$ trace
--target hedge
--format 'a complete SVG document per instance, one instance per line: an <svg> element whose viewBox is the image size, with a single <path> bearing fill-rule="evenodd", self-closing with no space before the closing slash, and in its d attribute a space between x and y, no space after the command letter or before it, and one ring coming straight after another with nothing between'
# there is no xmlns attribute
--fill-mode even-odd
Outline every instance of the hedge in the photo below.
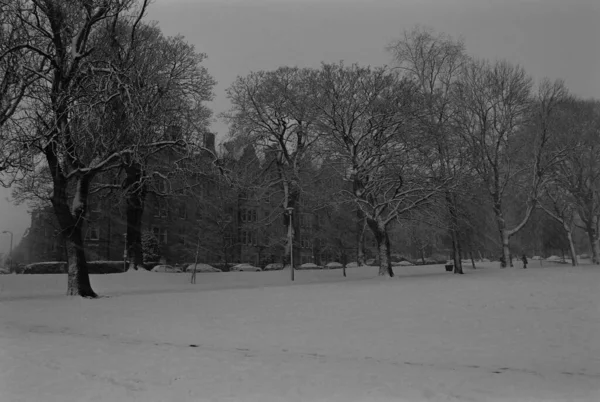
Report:
<svg viewBox="0 0 600 402"><path fill-rule="evenodd" d="M29 264L24 267L21 273L26 274L58 274L67 273L67 262L55 262L42 262ZM123 261L89 261L87 264L89 274L101 274L122 273L124 269Z"/></svg>
<svg viewBox="0 0 600 402"><path fill-rule="evenodd" d="M29 264L25 266L22 272L24 274L59 274L67 272L67 262L41 262Z"/></svg>

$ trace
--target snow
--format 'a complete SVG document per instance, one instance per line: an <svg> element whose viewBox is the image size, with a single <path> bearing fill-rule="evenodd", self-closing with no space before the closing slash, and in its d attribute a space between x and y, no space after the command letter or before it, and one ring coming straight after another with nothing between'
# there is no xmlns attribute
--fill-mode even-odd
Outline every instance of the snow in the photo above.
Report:
<svg viewBox="0 0 600 402"><path fill-rule="evenodd" d="M105 297L95 300L65 297L66 275L4 275L0 277L0 400L7 401L437 401L600 401L600 373L599 266L573 267L545 262L543 267L498 269L496 263L477 263L477 270L466 269L462 276L444 272L443 265L403 267L392 280L377 277L377 267L349 268L345 279L337 270L298 271L292 284L286 271L261 272L255 275L233 272L203 274L195 285L189 284L189 274L154 273L146 276L135 272L91 276L94 289Z"/></svg>

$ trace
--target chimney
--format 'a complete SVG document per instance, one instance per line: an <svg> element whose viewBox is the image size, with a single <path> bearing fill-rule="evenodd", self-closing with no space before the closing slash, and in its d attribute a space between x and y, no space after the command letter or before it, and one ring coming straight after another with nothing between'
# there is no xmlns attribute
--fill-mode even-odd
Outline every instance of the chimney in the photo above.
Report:
<svg viewBox="0 0 600 402"><path fill-rule="evenodd" d="M215 134L210 132L206 132L205 134L204 132L204 147L208 149L213 152L216 152L215 147Z"/></svg>

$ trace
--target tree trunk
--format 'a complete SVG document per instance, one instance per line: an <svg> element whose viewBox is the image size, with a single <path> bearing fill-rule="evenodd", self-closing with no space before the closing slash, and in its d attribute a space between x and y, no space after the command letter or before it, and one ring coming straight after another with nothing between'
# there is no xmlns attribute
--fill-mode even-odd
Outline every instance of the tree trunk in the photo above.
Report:
<svg viewBox="0 0 600 402"><path fill-rule="evenodd" d="M364 266L365 264L364 243L366 227L366 221L360 209L358 209L357 212L358 221L357 224L357 262L358 266Z"/></svg>
<svg viewBox="0 0 600 402"><path fill-rule="evenodd" d="M458 232L458 226L459 226L457 210L456 209L456 201L452 194L448 190L445 195L446 200L446 204L448 209L450 220L450 234L452 242L453 255L454 269L453 273L458 274L463 274L460 240Z"/></svg>
<svg viewBox="0 0 600 402"><path fill-rule="evenodd" d="M394 275L391 263L391 254L389 237L387 232L387 228L382 222L367 218L367 222L373 233L377 241L380 264L378 276L386 276L393 277Z"/></svg>
<svg viewBox="0 0 600 402"><path fill-rule="evenodd" d="M510 251L509 240L509 236L506 230L502 230L502 253L504 261L503 260L502 268L506 268L507 267L507 263L509 263L512 268L512 257Z"/></svg>
<svg viewBox="0 0 600 402"><path fill-rule="evenodd" d="M124 185L128 192L127 194L126 207L127 233L126 243L127 253L130 259L129 269L137 270L139 267L143 267L142 236L142 220L144 209L147 190L145 182L141 182L143 173L139 165L133 164L125 168L127 176Z"/></svg>
<svg viewBox="0 0 600 402"><path fill-rule="evenodd" d="M476 267L474 259L472 249L470 252L469 250L469 254L472 264L472 268L475 269L476 269Z"/></svg>
<svg viewBox="0 0 600 402"><path fill-rule="evenodd" d="M72 296L77 295L88 298L96 298L97 294L92 289L89 277L81 233L81 228L77 227L72 229L71 233L66 240L67 248L68 280L67 295Z"/></svg>
<svg viewBox="0 0 600 402"><path fill-rule="evenodd" d="M454 267L453 274L463 274L462 262L461 255L461 251L459 241L456 230L452 229L451 230L452 241L453 251L453 257Z"/></svg>
<svg viewBox="0 0 600 402"><path fill-rule="evenodd" d="M600 248L598 240L598 235L593 225L593 223L588 220L585 221L586 230L588 237L589 242L592 255L592 264L600 264Z"/></svg>
<svg viewBox="0 0 600 402"><path fill-rule="evenodd" d="M569 251L572 262L572 266L578 266L578 263L576 251L573 238L571 228L567 226L569 225L567 224L563 224L564 227L567 234L567 236L569 244Z"/></svg>
<svg viewBox="0 0 600 402"><path fill-rule="evenodd" d="M83 244L82 232L81 228L87 206L87 199L89 191L89 178L81 177L76 181L76 188L72 204L72 210L68 205L67 182L63 175L59 172L53 176L54 188L51 202L61 230L61 235L65 241L68 267L67 295L77 295L88 298L94 298L98 296L92 289L89 277Z"/></svg>

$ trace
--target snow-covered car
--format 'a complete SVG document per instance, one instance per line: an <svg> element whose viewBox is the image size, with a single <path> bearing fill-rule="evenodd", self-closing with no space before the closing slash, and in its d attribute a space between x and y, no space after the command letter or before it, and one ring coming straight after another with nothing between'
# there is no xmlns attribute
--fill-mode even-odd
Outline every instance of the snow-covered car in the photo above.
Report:
<svg viewBox="0 0 600 402"><path fill-rule="evenodd" d="M281 263L271 263L267 265L266 265L264 269L265 271L278 270L282 270L284 267L285 266Z"/></svg>
<svg viewBox="0 0 600 402"><path fill-rule="evenodd" d="M554 255L547 258L546 257L546 261L553 262L559 262L563 261L563 258Z"/></svg>
<svg viewBox="0 0 600 402"><path fill-rule="evenodd" d="M336 269L343 268L343 265L341 263L337 262L330 262L326 264L326 268L329 269Z"/></svg>
<svg viewBox="0 0 600 402"><path fill-rule="evenodd" d="M263 270L259 267L252 266L251 264L247 263L241 263L243 264L238 264L232 267L231 266L231 271L250 272L259 272Z"/></svg>
<svg viewBox="0 0 600 402"><path fill-rule="evenodd" d="M204 273L211 272L222 272L221 270L208 264L199 263L197 264L189 264L186 268L186 272L193 272L194 270L194 265L196 265L196 272Z"/></svg>
<svg viewBox="0 0 600 402"><path fill-rule="evenodd" d="M402 261L393 263L392 264L392 265L397 266L413 266L414 264L409 261L405 260Z"/></svg>
<svg viewBox="0 0 600 402"><path fill-rule="evenodd" d="M0 267L0 275L9 274L10 274L10 270L8 268L4 268Z"/></svg>
<svg viewBox="0 0 600 402"><path fill-rule="evenodd" d="M355 268L359 266L357 262L351 262L345 265L347 266L345 267L350 268Z"/></svg>
<svg viewBox="0 0 600 402"><path fill-rule="evenodd" d="M295 268L301 270L307 270L318 269L322 268L313 263L305 263Z"/></svg>
<svg viewBox="0 0 600 402"><path fill-rule="evenodd" d="M153 268L152 268L151 272L156 272L175 273L181 273L183 272L180 268L171 266L172 265L158 265Z"/></svg>

